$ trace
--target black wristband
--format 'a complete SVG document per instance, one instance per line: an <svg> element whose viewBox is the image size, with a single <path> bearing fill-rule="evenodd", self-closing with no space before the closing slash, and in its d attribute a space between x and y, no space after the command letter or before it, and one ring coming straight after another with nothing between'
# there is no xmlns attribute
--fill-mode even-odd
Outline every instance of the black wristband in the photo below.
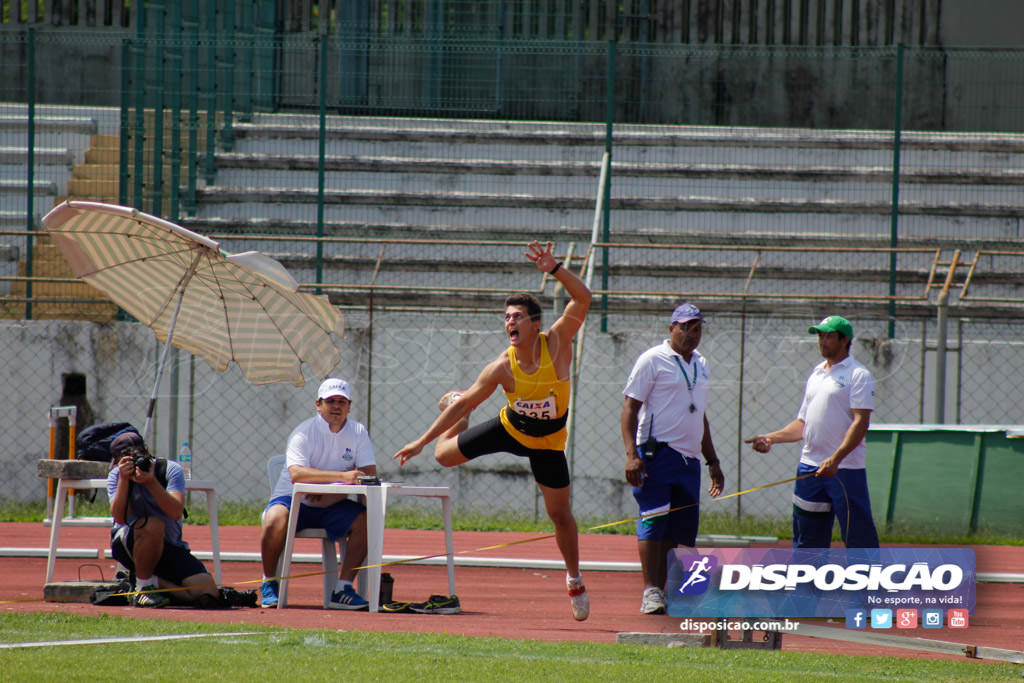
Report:
<svg viewBox="0 0 1024 683"><path fill-rule="evenodd" d="M705 465L709 467L715 465L719 464L719 460L718 459L714 459L714 460L705 461Z"/></svg>
<svg viewBox="0 0 1024 683"><path fill-rule="evenodd" d="M555 267L550 271L548 271L548 275L553 275L562 267L563 263L562 261L556 263Z"/></svg>

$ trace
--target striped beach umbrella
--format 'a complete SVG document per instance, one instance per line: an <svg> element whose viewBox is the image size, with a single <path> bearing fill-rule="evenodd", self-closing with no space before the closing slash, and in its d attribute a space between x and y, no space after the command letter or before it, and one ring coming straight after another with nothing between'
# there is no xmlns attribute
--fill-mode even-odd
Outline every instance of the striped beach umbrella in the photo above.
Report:
<svg viewBox="0 0 1024 683"><path fill-rule="evenodd" d="M317 378L325 378L341 359L332 334L340 336L344 329L343 314L325 297L299 292L297 283L280 263L258 252L226 253L215 241L167 221L127 207L92 202L66 201L48 213L42 222L76 274L152 330L164 344L144 431L147 435L162 371L170 344L205 359L214 370L225 371L233 360L253 385L285 381L301 387L305 381L301 364L306 364Z"/></svg>

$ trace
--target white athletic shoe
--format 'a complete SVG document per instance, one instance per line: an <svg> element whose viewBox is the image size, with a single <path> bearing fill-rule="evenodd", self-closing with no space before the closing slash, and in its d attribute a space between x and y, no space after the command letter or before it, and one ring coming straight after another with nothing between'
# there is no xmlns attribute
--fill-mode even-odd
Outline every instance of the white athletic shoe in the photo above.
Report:
<svg viewBox="0 0 1024 683"><path fill-rule="evenodd" d="M666 595L664 590L656 587L648 587L644 590L641 607L641 613L646 614L664 614L666 611Z"/></svg>
<svg viewBox="0 0 1024 683"><path fill-rule="evenodd" d="M452 403L458 400L462 396L462 392L458 391L449 391L442 396L438 403L439 410L442 412Z"/></svg>
<svg viewBox="0 0 1024 683"><path fill-rule="evenodd" d="M572 579L567 577L566 582L573 615L576 620L581 621L588 619L590 609L589 598L582 577Z"/></svg>

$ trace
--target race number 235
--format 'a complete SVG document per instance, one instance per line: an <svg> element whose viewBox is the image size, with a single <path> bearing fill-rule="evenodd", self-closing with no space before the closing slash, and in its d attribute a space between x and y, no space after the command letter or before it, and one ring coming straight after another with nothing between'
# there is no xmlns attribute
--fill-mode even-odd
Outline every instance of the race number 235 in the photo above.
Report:
<svg viewBox="0 0 1024 683"><path fill-rule="evenodd" d="M543 399L533 400L517 399L512 406L513 410L518 414L537 419L553 419L557 417L556 403L554 396L549 396Z"/></svg>

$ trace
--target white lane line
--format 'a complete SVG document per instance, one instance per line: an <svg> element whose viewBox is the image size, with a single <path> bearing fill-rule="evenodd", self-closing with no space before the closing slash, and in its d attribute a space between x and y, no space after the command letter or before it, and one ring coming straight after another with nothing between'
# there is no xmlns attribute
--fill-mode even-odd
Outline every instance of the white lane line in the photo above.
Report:
<svg viewBox="0 0 1024 683"><path fill-rule="evenodd" d="M11 643L0 643L0 649L5 649L39 647L48 647L72 645L87 645L121 643L130 643L216 637L232 637L258 635L263 635L259 632L226 632L224 633L192 634L180 634L145 636L110 637L90 639Z"/></svg>

